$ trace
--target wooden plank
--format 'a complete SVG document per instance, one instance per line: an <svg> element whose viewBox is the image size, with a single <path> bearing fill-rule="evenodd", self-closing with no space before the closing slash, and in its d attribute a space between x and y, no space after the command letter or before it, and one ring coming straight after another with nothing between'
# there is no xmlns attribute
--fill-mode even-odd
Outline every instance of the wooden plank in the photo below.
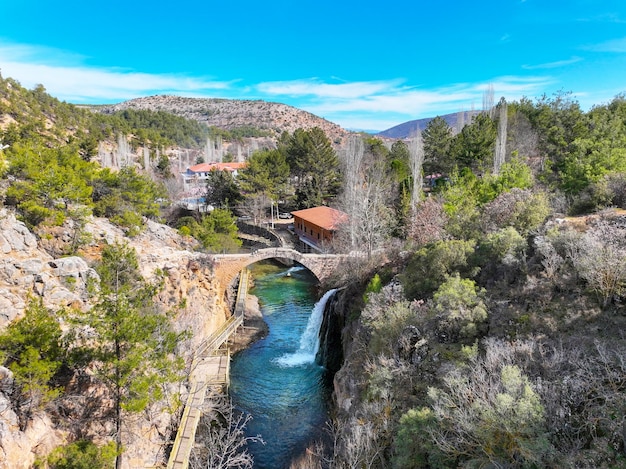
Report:
<svg viewBox="0 0 626 469"><path fill-rule="evenodd" d="M241 274L234 314L229 320L200 347L193 360L190 378L190 391L167 465L167 469L187 469L192 450L195 444L195 435L202 415L201 408L204 403L207 387L229 384L230 360L230 351L228 350L217 353L218 349L243 322L248 284L248 272L245 268Z"/></svg>

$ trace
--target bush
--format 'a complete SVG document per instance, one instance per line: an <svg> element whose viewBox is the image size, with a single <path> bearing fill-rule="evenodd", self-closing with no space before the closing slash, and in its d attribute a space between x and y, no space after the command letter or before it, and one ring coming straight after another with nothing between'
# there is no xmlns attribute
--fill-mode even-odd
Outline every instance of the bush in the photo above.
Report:
<svg viewBox="0 0 626 469"><path fill-rule="evenodd" d="M116 456L115 445L111 442L104 446L100 447L89 441L82 440L60 447L58 447L48 456L47 461L50 469L106 469L112 467ZM44 467L40 465L37 467Z"/></svg>
<svg viewBox="0 0 626 469"><path fill-rule="evenodd" d="M366 288L363 298L364 303L367 303L368 299L370 293L377 293L381 291L382 285L380 277L378 274L375 274L370 280Z"/></svg>
<svg viewBox="0 0 626 469"><path fill-rule="evenodd" d="M41 298L37 298L30 301L22 318L11 323L0 336L0 362L14 373L15 381L19 388L11 396L19 412L22 428L26 425L34 412L59 395L61 390L54 388L52 379L64 363L66 358L65 354L61 328L57 319L50 310L45 307Z"/></svg>
<svg viewBox="0 0 626 469"><path fill-rule="evenodd" d="M404 272L400 277L407 299L425 298L434 292L449 275L458 272L470 277L477 274L477 270L468 262L474 253L475 241L447 240L433 243L422 248L415 253L410 260Z"/></svg>
<svg viewBox="0 0 626 469"><path fill-rule="evenodd" d="M588 288L596 294L602 306L606 307L614 297L626 294L626 229L611 226L607 222L603 222L587 233L581 238L579 248L573 258L574 266L580 277L586 281Z"/></svg>
<svg viewBox="0 0 626 469"><path fill-rule="evenodd" d="M509 192L504 192L491 202L485 205L483 211L481 218L481 224L485 232L491 232L509 226L513 226L523 237L538 228L543 223L550 213L550 206L546 195L541 192L533 192L529 190L513 189Z"/></svg>
<svg viewBox="0 0 626 469"><path fill-rule="evenodd" d="M514 348L507 343L487 342L484 356L470 359L470 364L461 366L446 374L441 387L431 387L428 392L429 406L406 414L401 419L398 434L398 456L404 458L409 464L396 467L507 467L514 468L554 467L553 449L549 442L545 419L545 411L538 393L529 379L513 361ZM408 442L411 437L415 438L415 446L410 447Z"/></svg>
<svg viewBox="0 0 626 469"><path fill-rule="evenodd" d="M235 219L229 211L225 209L215 209L208 214L204 215L199 221L192 217L183 217L178 220L177 224L181 234L189 234L201 242L204 248L213 251L236 251L241 245L241 240L237 238L238 230L235 221Z"/></svg>
<svg viewBox="0 0 626 469"><path fill-rule="evenodd" d="M409 469L447 467L439 463L443 462L440 454L428 434L428 429L436 425L436 417L432 410L428 408L422 408L420 409L411 409L404 414L400 419L395 444L396 451L393 460L393 467L397 469Z"/></svg>
<svg viewBox="0 0 626 469"><path fill-rule="evenodd" d="M510 226L488 234L480 248L487 253L487 256L508 266L514 265L519 260L519 256L527 246L525 238L520 235L514 227Z"/></svg>
<svg viewBox="0 0 626 469"><path fill-rule="evenodd" d="M447 279L434 294L432 309L437 315L439 321L438 332L439 338L444 342L455 342L461 340L467 343L472 343L477 336L484 332L488 315L487 309L481 297L485 290L479 290L471 279L461 279L457 273Z"/></svg>

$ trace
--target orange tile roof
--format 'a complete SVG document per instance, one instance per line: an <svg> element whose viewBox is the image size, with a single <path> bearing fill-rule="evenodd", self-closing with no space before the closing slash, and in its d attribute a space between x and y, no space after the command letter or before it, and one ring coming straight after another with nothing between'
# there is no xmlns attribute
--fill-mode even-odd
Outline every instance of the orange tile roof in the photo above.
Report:
<svg viewBox="0 0 626 469"><path fill-rule="evenodd" d="M291 212L294 217L298 217L327 230L336 230L340 224L345 222L348 218L347 214L341 211L325 206L319 206L312 208Z"/></svg>
<svg viewBox="0 0 626 469"><path fill-rule="evenodd" d="M229 162L227 163L203 163L192 166L188 168L188 172L189 171L197 173L204 172L209 172L212 170L229 171L231 172L242 169L248 164L244 162Z"/></svg>

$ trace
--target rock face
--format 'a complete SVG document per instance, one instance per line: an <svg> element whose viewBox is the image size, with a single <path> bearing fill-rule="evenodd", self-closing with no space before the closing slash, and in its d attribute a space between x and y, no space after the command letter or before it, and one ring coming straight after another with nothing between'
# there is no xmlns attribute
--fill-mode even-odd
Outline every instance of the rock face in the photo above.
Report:
<svg viewBox="0 0 626 469"><path fill-rule="evenodd" d="M97 275L81 258L69 258L57 260L39 248L36 236L21 222L17 220L14 214L5 209L0 209L0 249L2 253L0 260L0 329L23 313L29 294L42 297L46 306L56 309L68 306L84 306L86 297L86 283L90 276Z"/></svg>
<svg viewBox="0 0 626 469"><path fill-rule="evenodd" d="M190 331L190 337L182 347L181 354L189 359L200 342L223 324L228 313L224 299L219 292L223 291L214 277L210 260L206 255L191 250L192 246L173 229L148 220L141 235L131 239L125 237L123 232L104 219L92 218L86 226L92 241L79 256L54 258L40 247L37 237L7 209L0 208L0 329L23 314L30 295L40 296L47 307L53 310L70 307L86 310L91 307L87 287L90 279L99 277L92 267L98 258L103 245L117 242L126 243L136 250L141 271L147 281L163 280L163 288L155 299L162 311L171 313L176 331ZM16 414L12 411L9 399L12 385L11 371L0 367L0 469L31 468L36 457L46 455L51 449L67 442L67 433L57 429L49 417L43 413L37 416L23 432L19 427ZM163 447L170 437L170 416L155 410L150 413L150 420L137 419L128 435L143 435L125 442L125 467L153 467L163 456Z"/></svg>

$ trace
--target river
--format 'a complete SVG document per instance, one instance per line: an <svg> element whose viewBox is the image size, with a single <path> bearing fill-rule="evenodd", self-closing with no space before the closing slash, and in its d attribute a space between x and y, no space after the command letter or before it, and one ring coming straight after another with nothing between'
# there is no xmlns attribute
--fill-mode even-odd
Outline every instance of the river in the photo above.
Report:
<svg viewBox="0 0 626 469"><path fill-rule="evenodd" d="M294 457L302 453L309 443L322 435L328 415L329 386L325 381L324 369L314 362L321 311L314 311L315 299L315 278L303 267L284 268L272 264L260 263L254 265L251 270L255 286L250 292L258 297L264 318L270 327L268 336L235 355L231 365L231 377L230 394L236 408L251 415L252 419L248 424L246 433L250 436L260 435L266 444L251 443L248 448L255 460L255 469L285 469Z"/></svg>

